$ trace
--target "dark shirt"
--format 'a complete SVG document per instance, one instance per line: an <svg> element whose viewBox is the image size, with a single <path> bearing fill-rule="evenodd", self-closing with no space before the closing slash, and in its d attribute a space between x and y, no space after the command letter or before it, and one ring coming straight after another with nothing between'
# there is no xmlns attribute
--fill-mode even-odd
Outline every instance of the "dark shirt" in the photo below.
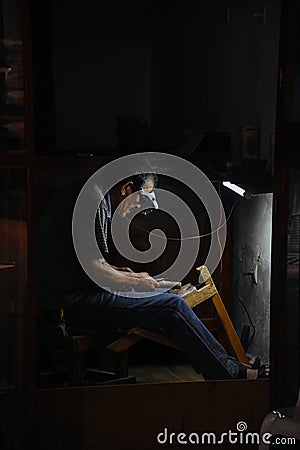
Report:
<svg viewBox="0 0 300 450"><path fill-rule="evenodd" d="M56 194L48 204L41 215L38 225L37 256L38 266L38 299L41 309L48 310L55 310L62 307L76 303L83 297L87 291L96 286L82 268L78 260L74 247L72 236L72 221L74 206L81 187L77 185L73 185ZM96 228L96 238L102 255L107 254L107 234L106 232L108 209L105 201L100 204L100 211L97 211L96 218L100 218L100 221Z"/></svg>

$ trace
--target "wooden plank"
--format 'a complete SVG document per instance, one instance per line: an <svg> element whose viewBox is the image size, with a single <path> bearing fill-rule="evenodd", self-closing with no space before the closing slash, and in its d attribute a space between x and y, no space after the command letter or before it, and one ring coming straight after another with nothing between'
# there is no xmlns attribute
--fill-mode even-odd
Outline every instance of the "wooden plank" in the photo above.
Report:
<svg viewBox="0 0 300 450"><path fill-rule="evenodd" d="M169 438L171 433L201 433L213 432L219 435L230 430L237 431L236 426L239 421L246 422L248 432L258 432L263 419L269 409L269 380L229 380L224 381L186 382L88 387L61 389L45 389L36 391L36 404L32 439L28 448L35 450L56 450L61 449L84 450L152 450L156 448L198 448L198 445L173 445L158 445L157 435L167 429ZM221 448L234 448L231 443L228 447L222 444ZM214 448L211 446L202 448ZM236 448L242 447L236 444Z"/></svg>
<svg viewBox="0 0 300 450"><path fill-rule="evenodd" d="M0 264L0 269L4 269L13 268L16 266L13 264Z"/></svg>
<svg viewBox="0 0 300 450"><path fill-rule="evenodd" d="M248 365L250 368L249 361L240 341L235 329L225 307L219 294L217 294L211 298L221 320L225 330L227 334L232 347L239 362Z"/></svg>
<svg viewBox="0 0 300 450"><path fill-rule="evenodd" d="M213 296L217 291L216 287L213 285L209 284L202 287L202 288L198 290L193 292L185 297L184 298L191 308L195 307L199 304L205 301Z"/></svg>
<svg viewBox="0 0 300 450"><path fill-rule="evenodd" d="M214 285L216 292L212 297L212 301L220 318L225 330L227 334L231 345L239 362L240 362L249 366L249 361L233 325L221 298L214 284L214 282L206 266L202 266L197 269L201 275L204 280L205 284L210 285Z"/></svg>
<svg viewBox="0 0 300 450"><path fill-rule="evenodd" d="M107 346L107 349L111 351L116 353L123 352L142 339L142 337L134 334L130 334L122 336Z"/></svg>
<svg viewBox="0 0 300 450"><path fill-rule="evenodd" d="M162 344L176 349L180 350L180 347L168 336L163 333L164 332L158 333L160 332L154 332L140 328L137 327L134 332L137 335Z"/></svg>

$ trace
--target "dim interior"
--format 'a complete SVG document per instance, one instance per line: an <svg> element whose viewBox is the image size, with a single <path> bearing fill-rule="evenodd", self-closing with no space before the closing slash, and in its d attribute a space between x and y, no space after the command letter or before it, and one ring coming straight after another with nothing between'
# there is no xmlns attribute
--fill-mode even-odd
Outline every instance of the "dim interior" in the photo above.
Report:
<svg viewBox="0 0 300 450"><path fill-rule="evenodd" d="M39 169L36 181L36 221L44 205L55 191L68 180L80 179L99 164L99 160L93 164L93 157L107 159L142 151L167 152L191 160L210 178L224 203L228 222L228 233L225 254L216 272L218 288L246 352L268 362L269 352L270 290L272 219L272 136L275 132L276 54L278 46L279 2L275 2L271 17L263 29L264 38L260 39L262 28L253 18L251 3L232 9L230 16L222 2L175 2L170 9L168 4L154 1L121 3L116 10L111 4L97 6L90 0L84 9L79 2L53 0L43 13L44 21L36 19L41 12L38 7L33 12L33 66L35 70L37 123L36 132L37 154L48 156L84 158L74 171L68 164ZM14 233L9 221L22 217L26 190L26 172L21 169L4 170L2 192L16 198L13 212L5 201L3 205L2 225ZM152 343L142 344L131 350L133 360L138 363L145 355L156 363L170 354L175 361L183 356ZM189 199L201 229L209 229L204 206L198 205L184 188L169 181L164 185ZM147 245L147 235L137 231L148 227L150 219L165 225L169 234L173 234L172 223L158 213L136 229L136 239L142 247ZM209 241L202 240L203 246L195 265L183 282L197 283L196 267L204 263ZM175 246L167 248L164 258L145 268L154 274L176 254ZM242 186L250 195L242 197L221 185L227 179ZM9 261L18 261L20 248L8 249L6 241L2 252ZM207 304L198 309L200 315L215 317L214 307ZM221 324L219 334L225 346L231 351ZM46 45L37 38L42 23ZM267 52L269 63L262 70L261 59ZM245 39L235 40L236 33L244 34ZM26 229L26 216L22 223L22 234ZM25 272L16 268L13 277ZM72 2L72 17L68 13ZM24 259L27 250L22 249ZM142 345L148 346L146 353Z"/></svg>
<svg viewBox="0 0 300 450"><path fill-rule="evenodd" d="M23 450L22 441L25 435L40 448L50 449L62 446L88 450L100 442L103 448L151 448L155 433L168 428L205 431L213 429L221 433L243 418L249 429L258 430L269 409L296 404L299 388L299 184L299 36L297 20L300 16L299 0L273 0L262 5L259 0L228 2L221 0L99 2L66 0L36 1L0 0L0 236L0 442L8 443L5 447ZM248 380L205 379L201 371L196 372L188 359L163 329L149 330L140 328L104 330L67 329L63 308L49 323L40 308L38 287L43 259L37 259L40 248L37 237L40 220L55 194L74 183L83 185L96 171L121 158L149 152L158 154L163 166L154 192L159 205L162 190L178 196L189 209L198 227L187 239L200 244L196 256L180 280L189 292L184 298L197 315L234 361L256 357L271 364L271 378L253 383ZM174 262L185 244L178 217L160 209L137 214L129 229L129 236L136 250L147 252L152 231L162 230L167 240L165 251L152 261L138 262L120 255L109 235L110 263L158 276ZM190 184L171 176L163 160L168 156L181 158L182 168L189 163L206 176L221 202L226 222L226 244L223 250L220 238L225 226L215 227L210 220L210 203L192 190ZM205 265L213 241L219 260L211 279L203 281L197 269ZM131 434L133 422L135 427L134 443Z"/></svg>
<svg viewBox="0 0 300 450"><path fill-rule="evenodd" d="M159 151L181 156L195 162L214 183L226 207L228 226L226 253L217 270L218 287L244 347L248 354L258 356L264 361L269 361L269 341L272 211L272 167L273 137L275 128L276 73L280 3L274 3L270 20L263 28L263 40L261 24L253 18L253 4L246 4L228 11L221 2L177 2L172 4L150 1L141 3L132 1L116 9L109 3L98 8L92 1L84 10L79 3L72 3L72 17L69 16L70 1L53 1L49 4L46 16L46 37L49 47L42 56L39 40L35 41L35 65L38 85L47 83L47 90L40 89L36 107L42 112L38 117L38 152L47 155L85 155L89 159L96 156L112 154L117 157L140 151ZM136 363L145 356L149 360L160 360L171 354L173 358L181 360L182 356L155 343L138 343L131 351L131 357ZM221 185L227 179L244 187L249 194L247 198L241 197ZM170 261L173 249L168 248L163 259L145 268L154 274L160 265ZM206 257L202 254L184 282L197 283L196 266L202 264ZM216 317L213 306L201 305L203 315ZM231 350L221 324L219 334L225 346ZM147 236L137 231L136 241L143 239L142 247L147 245ZM203 227L207 227L200 207L196 214ZM34 37L40 30L40 20L34 22ZM47 61L48 73L41 75L44 67L41 61ZM267 53L269 60L262 68L261 62ZM157 214L153 220L168 223ZM172 235L172 226L170 222L168 233ZM234 39L242 33L244 39ZM46 191L41 187L41 196ZM144 228L150 225L141 223ZM171 189L176 190L176 183Z"/></svg>

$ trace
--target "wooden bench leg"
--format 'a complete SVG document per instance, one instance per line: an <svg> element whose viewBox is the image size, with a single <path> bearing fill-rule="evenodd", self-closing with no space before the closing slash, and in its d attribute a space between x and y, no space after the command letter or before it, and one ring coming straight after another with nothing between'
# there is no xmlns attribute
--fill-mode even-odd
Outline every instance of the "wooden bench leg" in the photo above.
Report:
<svg viewBox="0 0 300 450"><path fill-rule="evenodd" d="M128 351L123 351L118 353L114 353L115 359L115 369L114 373L98 370L88 370L86 362L86 352L72 352L71 357L71 386L80 386L84 385L89 381L91 381L97 384L116 384L135 383L136 381L134 376L128 376ZM87 380L87 373L88 373L91 380Z"/></svg>
<svg viewBox="0 0 300 450"><path fill-rule="evenodd" d="M71 360L71 368L70 366L71 372L71 385L74 386L84 385L86 380L85 381L86 373L86 353L84 352L72 352L70 356Z"/></svg>
<svg viewBox="0 0 300 450"><path fill-rule="evenodd" d="M238 336L231 320L228 314L223 302L211 276L206 266L202 266L197 269L200 273L205 281L205 285L210 287L212 292L211 298L218 315L224 327L226 333L229 339L231 345L234 351L238 361L246 365L249 365L249 361Z"/></svg>
<svg viewBox="0 0 300 450"><path fill-rule="evenodd" d="M117 378L129 377L128 376L128 358L129 360L128 353L128 350L123 351L118 353L115 353L115 373Z"/></svg>

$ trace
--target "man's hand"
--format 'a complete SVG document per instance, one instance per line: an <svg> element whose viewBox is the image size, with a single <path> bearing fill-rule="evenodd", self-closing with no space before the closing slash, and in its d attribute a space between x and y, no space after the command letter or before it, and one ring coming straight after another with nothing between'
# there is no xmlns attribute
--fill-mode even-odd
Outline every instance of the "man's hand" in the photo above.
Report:
<svg viewBox="0 0 300 450"><path fill-rule="evenodd" d="M99 286L106 287L116 291L129 291L132 289L141 292L153 291L154 289L159 287L159 283L154 279L146 272L134 273L131 269L127 270L120 270L120 268L115 268L102 259L94 260L94 266L95 279Z"/></svg>
<svg viewBox="0 0 300 450"><path fill-rule="evenodd" d="M135 278L136 281L134 285L134 289L139 292L143 292L152 291L159 287L159 283L153 278L151 277L147 274L149 276L139 276ZM134 274L137 275L142 275L140 274Z"/></svg>
<svg viewBox="0 0 300 450"><path fill-rule="evenodd" d="M146 291L153 291L154 289L159 287L159 283L146 272L140 272L136 273L134 272L133 272L126 273L126 277L127 276L134 279L134 284L133 288L137 291L141 292Z"/></svg>

